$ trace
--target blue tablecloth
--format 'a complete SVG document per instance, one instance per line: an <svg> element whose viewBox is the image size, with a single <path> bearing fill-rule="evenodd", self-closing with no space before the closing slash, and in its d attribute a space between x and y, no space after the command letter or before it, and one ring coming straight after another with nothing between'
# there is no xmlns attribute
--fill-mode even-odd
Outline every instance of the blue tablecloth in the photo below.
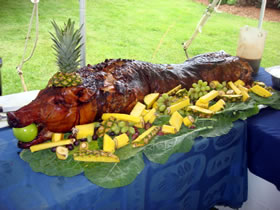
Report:
<svg viewBox="0 0 280 210"><path fill-rule="evenodd" d="M280 166L279 162L280 158L280 111L270 108L266 108L261 110L259 114L252 117L247 120L248 128L248 167L251 172L256 175L274 184L280 191ZM272 85L271 76L261 68L258 74L255 78L255 80L263 81L270 86Z"/></svg>
<svg viewBox="0 0 280 210"><path fill-rule="evenodd" d="M151 162L144 157L145 161L145 168L136 178L131 184L123 187L111 189L105 189L95 185L88 181L82 174L71 178L61 177L52 177L39 173L33 172L27 163L20 159L19 154L20 149L16 147L17 142L10 128L0 129L0 209L10 210L23 209L99 209L105 210L110 209L120 209L124 210L139 209L168 209L206 210L217 204L230 206L233 208L239 208L243 202L247 200L247 175L246 142L247 135L246 122L242 121L237 121L234 125L233 129L227 134L216 138L200 138L196 139L191 151L187 153L178 153L171 156L167 163L162 165Z"/></svg>

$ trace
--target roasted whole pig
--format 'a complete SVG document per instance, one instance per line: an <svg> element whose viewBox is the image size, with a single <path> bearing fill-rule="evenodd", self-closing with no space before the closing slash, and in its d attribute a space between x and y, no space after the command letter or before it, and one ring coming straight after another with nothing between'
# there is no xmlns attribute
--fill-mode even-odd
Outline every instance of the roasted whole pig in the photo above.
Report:
<svg viewBox="0 0 280 210"><path fill-rule="evenodd" d="M154 64L135 60L115 59L106 60L101 63L81 68L78 72L83 80L83 84L76 87L59 88L57 87L48 87L40 91L37 97L29 104L14 112L8 112L8 122L11 127L23 127L35 122L42 129L37 138L31 142L25 143L19 143L19 147L26 148L49 139L50 132L66 132L76 125L89 123L101 117L102 113L108 112L123 113L129 113L137 101L142 101L145 95L154 92L164 93L180 84L187 89L191 87L192 83L196 82L200 79L209 82L213 80L224 81L234 81L241 79L247 84L252 83L252 68L244 61L237 57L231 56L222 51L218 52L202 54L192 58L181 64Z"/></svg>

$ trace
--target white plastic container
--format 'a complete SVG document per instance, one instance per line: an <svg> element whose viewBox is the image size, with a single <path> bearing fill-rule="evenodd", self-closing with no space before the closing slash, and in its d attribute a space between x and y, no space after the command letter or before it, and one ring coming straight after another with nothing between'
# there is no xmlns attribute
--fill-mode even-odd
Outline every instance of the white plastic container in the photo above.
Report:
<svg viewBox="0 0 280 210"><path fill-rule="evenodd" d="M237 56L246 60L250 64L253 69L253 74L257 74L259 69L264 49L267 32L261 29L247 26L240 28L240 33L238 45L237 50Z"/></svg>

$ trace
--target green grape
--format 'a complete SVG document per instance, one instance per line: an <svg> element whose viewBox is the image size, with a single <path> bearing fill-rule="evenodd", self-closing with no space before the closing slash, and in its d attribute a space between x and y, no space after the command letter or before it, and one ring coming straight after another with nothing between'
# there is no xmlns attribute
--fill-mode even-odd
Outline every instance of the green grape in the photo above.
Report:
<svg viewBox="0 0 280 210"><path fill-rule="evenodd" d="M201 85L202 85L203 81L202 80L198 80L198 84Z"/></svg>
<svg viewBox="0 0 280 210"><path fill-rule="evenodd" d="M199 92L198 95L199 97L203 96L203 92Z"/></svg>
<svg viewBox="0 0 280 210"><path fill-rule="evenodd" d="M159 106L159 111L162 112L166 109L166 105L162 104L163 105Z"/></svg>
<svg viewBox="0 0 280 210"><path fill-rule="evenodd" d="M206 95L208 93L205 91L204 90L203 95Z"/></svg>
<svg viewBox="0 0 280 210"><path fill-rule="evenodd" d="M120 132L120 128L118 127L114 130L113 130L115 134L119 134Z"/></svg>
<svg viewBox="0 0 280 210"><path fill-rule="evenodd" d="M119 129L118 124L117 126L116 124L112 126L111 129L111 130L115 132L115 131Z"/></svg>
<svg viewBox="0 0 280 210"><path fill-rule="evenodd" d="M198 93L195 93L194 96L195 99L198 99L199 97Z"/></svg>
<svg viewBox="0 0 280 210"><path fill-rule="evenodd" d="M160 97L157 101L157 103L163 103L164 102L164 98L162 97Z"/></svg>
<svg viewBox="0 0 280 210"><path fill-rule="evenodd" d="M210 86L206 86L205 89L207 91L211 90L210 89Z"/></svg>
<svg viewBox="0 0 280 210"><path fill-rule="evenodd" d="M201 91L205 91L206 89L203 85L201 88Z"/></svg>
<svg viewBox="0 0 280 210"><path fill-rule="evenodd" d="M133 135L135 132L135 131L134 127L130 127L129 129L129 133Z"/></svg>
<svg viewBox="0 0 280 210"><path fill-rule="evenodd" d="M189 96L187 97L190 97L192 93L192 92L189 91L187 95Z"/></svg>
<svg viewBox="0 0 280 210"><path fill-rule="evenodd" d="M197 86L196 82L195 84L194 82L192 85L193 88L196 88Z"/></svg>
<svg viewBox="0 0 280 210"><path fill-rule="evenodd" d="M164 99L168 99L169 98L168 94L164 93L163 95L162 93L162 98Z"/></svg>
<svg viewBox="0 0 280 210"><path fill-rule="evenodd" d="M168 111L167 108L164 112L165 115L168 115Z"/></svg>
<svg viewBox="0 0 280 210"><path fill-rule="evenodd" d="M228 90L227 87L224 87L223 90L225 92Z"/></svg>
<svg viewBox="0 0 280 210"><path fill-rule="evenodd" d="M219 90L223 88L223 85L221 84L217 84L216 89Z"/></svg>
<svg viewBox="0 0 280 210"><path fill-rule="evenodd" d="M191 91L191 93L195 91L194 88L190 88L189 91L190 93Z"/></svg>
<svg viewBox="0 0 280 210"><path fill-rule="evenodd" d="M101 126L100 125L100 123L98 122L94 122L94 126L97 127Z"/></svg>
<svg viewBox="0 0 280 210"><path fill-rule="evenodd" d="M122 128L122 127L126 126L126 122L122 121L121 120L118 124L118 126Z"/></svg>
<svg viewBox="0 0 280 210"><path fill-rule="evenodd" d="M195 89L196 93L199 92L200 92L200 87L196 87Z"/></svg>
<svg viewBox="0 0 280 210"><path fill-rule="evenodd" d="M157 107L160 107L161 105L165 105L164 104L162 101L161 103L157 103Z"/></svg>
<svg viewBox="0 0 280 210"><path fill-rule="evenodd" d="M224 86L228 85L227 84L226 81L223 81L222 84Z"/></svg>
<svg viewBox="0 0 280 210"><path fill-rule="evenodd" d="M204 81L202 85L205 87L209 84L208 83L207 81Z"/></svg>
<svg viewBox="0 0 280 210"><path fill-rule="evenodd" d="M121 128L121 133L126 133L128 131L129 127L127 126Z"/></svg>

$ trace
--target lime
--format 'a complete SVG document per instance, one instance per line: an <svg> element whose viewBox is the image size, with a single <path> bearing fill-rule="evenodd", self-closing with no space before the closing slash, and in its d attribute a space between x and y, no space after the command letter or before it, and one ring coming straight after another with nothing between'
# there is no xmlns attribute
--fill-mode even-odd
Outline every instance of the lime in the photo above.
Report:
<svg viewBox="0 0 280 210"><path fill-rule="evenodd" d="M29 142L33 140L34 140L38 133L38 129L36 125L33 123L25 127L19 128L13 128L13 133L14 135L19 141L24 142Z"/></svg>

